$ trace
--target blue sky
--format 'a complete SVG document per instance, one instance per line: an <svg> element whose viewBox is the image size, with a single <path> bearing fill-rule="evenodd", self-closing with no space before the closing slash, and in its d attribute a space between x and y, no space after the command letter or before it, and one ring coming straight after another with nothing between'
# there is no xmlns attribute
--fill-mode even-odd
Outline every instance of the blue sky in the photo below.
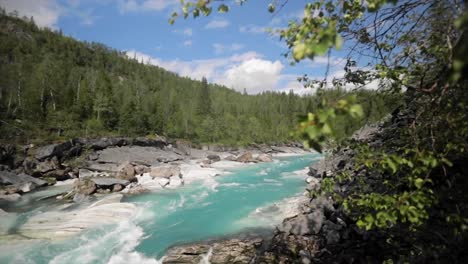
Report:
<svg viewBox="0 0 468 264"><path fill-rule="evenodd" d="M242 6L233 5L229 13L225 14L212 13L209 17L200 17L196 19L178 19L174 25L169 25L168 20L172 12L180 9L180 0L0 0L0 5L9 11L18 10L20 15L32 16L39 25L62 30L64 34L72 36L76 39L99 42L116 49L126 51L129 56L138 58L146 63L154 64L186 76L196 79L207 77L209 81L225 85L240 91L246 88L248 93L256 93L268 90L279 91L288 91L292 89L299 94L309 93L295 79L305 73L318 78L323 78L328 58L322 57L293 66L281 54L286 52L286 47L277 37L265 32L265 28L274 28L285 27L290 19L300 19L306 1L291 1L279 12L273 15L267 11L269 0L249 0ZM332 52L330 76L343 76L343 52Z"/></svg>

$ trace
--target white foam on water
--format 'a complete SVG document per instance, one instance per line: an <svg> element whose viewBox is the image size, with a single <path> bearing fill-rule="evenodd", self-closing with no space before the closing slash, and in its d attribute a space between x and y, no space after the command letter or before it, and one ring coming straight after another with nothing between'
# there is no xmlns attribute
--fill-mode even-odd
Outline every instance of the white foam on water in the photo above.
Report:
<svg viewBox="0 0 468 264"><path fill-rule="evenodd" d="M298 178L304 178L304 179L308 176L307 174L309 170L307 167L302 169L290 172L283 172L280 174L282 178L293 178L291 177Z"/></svg>
<svg viewBox="0 0 468 264"><path fill-rule="evenodd" d="M158 264L162 261L150 258L134 250L145 237L143 228L136 224L140 221L150 217L145 211L143 207L137 214L135 218L130 219L121 222L110 230L97 237L96 232L100 233L102 230L91 231L84 234L79 237L80 241L79 245L54 257L49 264L74 263L101 263L118 264L129 263Z"/></svg>
<svg viewBox="0 0 468 264"><path fill-rule="evenodd" d="M236 182L233 182L229 183L225 183L219 184L220 188L221 186L226 187L236 187L241 185L241 184Z"/></svg>
<svg viewBox="0 0 468 264"><path fill-rule="evenodd" d="M277 202L267 204L264 206L259 207L249 213L249 215L243 218L235 223L243 227L274 227L281 223L285 218L291 217L299 213L298 207L300 203L306 200L307 198L303 196L298 196L296 197L292 197L286 198Z"/></svg>
<svg viewBox="0 0 468 264"><path fill-rule="evenodd" d="M210 264L210 259L212 255L212 252L213 250L211 246L210 248L206 254L204 255L202 255L202 259L200 260L199 264Z"/></svg>
<svg viewBox="0 0 468 264"><path fill-rule="evenodd" d="M264 169L259 172L255 174L259 175L268 175L268 174L267 170Z"/></svg>

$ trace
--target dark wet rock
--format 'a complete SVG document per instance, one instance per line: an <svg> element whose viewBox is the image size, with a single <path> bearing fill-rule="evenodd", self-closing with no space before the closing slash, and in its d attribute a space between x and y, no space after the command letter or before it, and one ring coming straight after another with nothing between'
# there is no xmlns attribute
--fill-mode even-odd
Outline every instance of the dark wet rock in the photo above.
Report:
<svg viewBox="0 0 468 264"><path fill-rule="evenodd" d="M69 172L71 170L67 169L57 169L59 170L54 170L50 171L43 175L43 177L49 178L53 178L59 181L61 181L66 180L71 178Z"/></svg>
<svg viewBox="0 0 468 264"><path fill-rule="evenodd" d="M174 247L169 249L163 261L164 264L200 263L201 261L205 260L209 263L215 264L238 263L252 263L255 259L258 247L262 244L262 239L249 239L245 240L237 239L231 239L222 241L201 243Z"/></svg>
<svg viewBox="0 0 468 264"><path fill-rule="evenodd" d="M99 138L101 139L96 139L88 141L85 141L85 145L90 148L94 150L101 150L105 149L109 147L120 146L124 146L129 144L129 140L125 138Z"/></svg>
<svg viewBox="0 0 468 264"><path fill-rule="evenodd" d="M217 155L211 154L213 155L209 155L208 154L207 159L213 162L216 162L221 160L220 156L218 155Z"/></svg>
<svg viewBox="0 0 468 264"><path fill-rule="evenodd" d="M9 164L14 160L16 152L16 148L12 145L7 144L5 145L0 145L0 163L5 164Z"/></svg>
<svg viewBox="0 0 468 264"><path fill-rule="evenodd" d="M152 147L163 148L168 144L165 140L159 137L158 138L154 138L138 137L133 140L133 145L138 146Z"/></svg>
<svg viewBox="0 0 468 264"><path fill-rule="evenodd" d="M338 231L334 230L330 230L326 231L326 242L328 245L333 244L337 244L340 240L340 233Z"/></svg>
<svg viewBox="0 0 468 264"><path fill-rule="evenodd" d="M0 171L0 185L15 185L29 182L33 183L38 186L44 186L48 183L40 179L38 179L24 173L16 174L9 171Z"/></svg>
<svg viewBox="0 0 468 264"><path fill-rule="evenodd" d="M29 174L33 174L35 169L37 165L37 161L33 158L32 157L28 157L24 159L22 166L25 173Z"/></svg>
<svg viewBox="0 0 468 264"><path fill-rule="evenodd" d="M55 170L60 168L60 163L57 158L58 157L53 157L40 162L36 165L35 172L37 172L41 174L47 173L47 172Z"/></svg>
<svg viewBox="0 0 468 264"><path fill-rule="evenodd" d="M35 154L35 158L40 161L53 156L61 157L63 156L65 151L69 150L72 146L71 142L67 140L67 142L56 144L52 144L40 147L36 149Z"/></svg>
<svg viewBox="0 0 468 264"><path fill-rule="evenodd" d="M89 180L93 182L99 187L104 188L110 187L114 185L119 184L125 186L129 184L130 182L127 180L120 179L108 177L94 177Z"/></svg>

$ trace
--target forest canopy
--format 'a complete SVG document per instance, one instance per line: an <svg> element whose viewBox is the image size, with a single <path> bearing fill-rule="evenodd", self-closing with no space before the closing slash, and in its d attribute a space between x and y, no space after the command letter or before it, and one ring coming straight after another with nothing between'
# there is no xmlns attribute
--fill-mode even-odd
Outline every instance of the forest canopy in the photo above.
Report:
<svg viewBox="0 0 468 264"><path fill-rule="evenodd" d="M282 142L298 139L291 133L297 125L297 116L308 111L313 111L324 99L335 100L354 94L364 107L365 118L351 122L338 122L337 135L341 139L367 122L375 122L397 106L397 97L367 90L353 92L338 88L320 92L312 96L298 96L292 92L286 93L265 92L257 95L243 94L220 85L208 83L206 79L200 81L187 78L127 56L124 52L115 50L99 43L80 42L59 32L37 27L32 19L11 16L2 11L0 18L0 74L2 82L0 86L0 132L2 140L37 141L112 135L164 135L174 138L181 138L201 143L241 144L269 142Z"/></svg>

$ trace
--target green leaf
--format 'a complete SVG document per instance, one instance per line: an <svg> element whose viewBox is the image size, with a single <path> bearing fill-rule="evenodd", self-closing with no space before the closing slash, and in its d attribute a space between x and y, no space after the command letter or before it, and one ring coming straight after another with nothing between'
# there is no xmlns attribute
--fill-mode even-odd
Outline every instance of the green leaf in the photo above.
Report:
<svg viewBox="0 0 468 264"><path fill-rule="evenodd" d="M424 180L420 178L417 178L414 182L414 184L416 188L421 189L424 183Z"/></svg>
<svg viewBox="0 0 468 264"><path fill-rule="evenodd" d="M337 34L337 35L335 39L335 46L337 50L341 50L343 43L343 39L340 34Z"/></svg>
<svg viewBox="0 0 468 264"><path fill-rule="evenodd" d="M218 12L221 13L225 13L229 11L229 7L227 5L223 4L221 4L218 8Z"/></svg>
<svg viewBox="0 0 468 264"><path fill-rule="evenodd" d="M268 7L268 11L271 13L273 13L275 10L275 5L271 3L270 3Z"/></svg>

